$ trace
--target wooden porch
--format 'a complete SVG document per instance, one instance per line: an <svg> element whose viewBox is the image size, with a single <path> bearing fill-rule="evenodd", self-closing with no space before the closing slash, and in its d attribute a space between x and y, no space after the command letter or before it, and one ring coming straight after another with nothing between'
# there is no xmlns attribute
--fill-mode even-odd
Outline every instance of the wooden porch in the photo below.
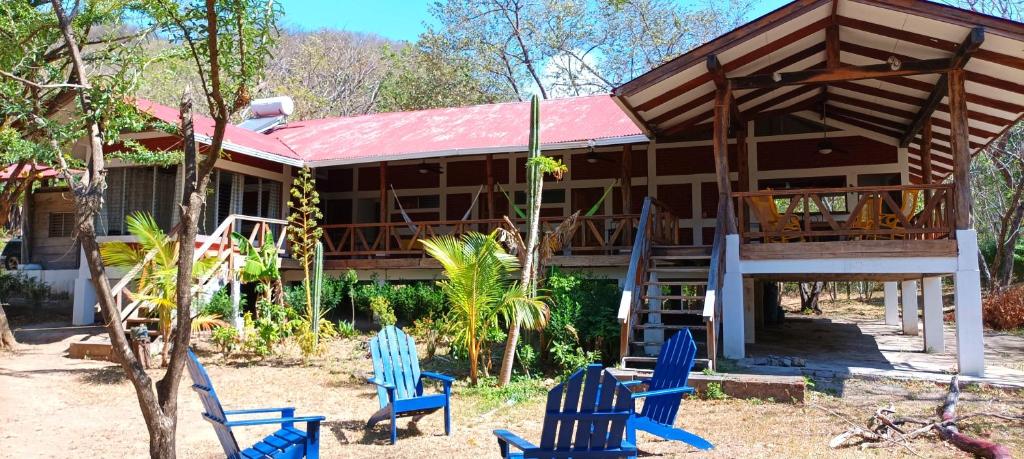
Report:
<svg viewBox="0 0 1024 459"><path fill-rule="evenodd" d="M953 211L954 185L950 183L939 184L832 188L816 188L735 192L730 195L736 200L740 244L740 256L744 259L806 259L874 257L954 257L957 253Z"/></svg>

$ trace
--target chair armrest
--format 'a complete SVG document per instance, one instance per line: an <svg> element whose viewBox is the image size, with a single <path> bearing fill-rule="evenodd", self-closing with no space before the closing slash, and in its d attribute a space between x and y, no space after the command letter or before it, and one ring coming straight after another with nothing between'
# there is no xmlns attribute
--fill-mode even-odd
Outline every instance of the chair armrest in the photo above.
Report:
<svg viewBox="0 0 1024 459"><path fill-rule="evenodd" d="M233 421L226 422L224 425L229 427L262 425L273 424L280 424L301 422L314 423L319 423L327 419L323 416L307 416L303 417L293 417L264 419L257 419Z"/></svg>
<svg viewBox="0 0 1024 459"><path fill-rule="evenodd" d="M501 448L503 457L507 456L508 450L508 446L510 445L521 451L525 451L536 448L536 446L528 441L509 431L500 429L492 431L498 439L500 448Z"/></svg>
<svg viewBox="0 0 1024 459"><path fill-rule="evenodd" d="M265 408L253 409L231 410L225 410L224 413L226 415L239 415L246 414L267 413L278 412L283 413L290 412L294 413L295 407L280 407L278 408Z"/></svg>
<svg viewBox="0 0 1024 459"><path fill-rule="evenodd" d="M421 377L429 378L432 379L444 382L444 383L449 384L455 381L455 378L444 374L433 372L425 371L421 373Z"/></svg>
<svg viewBox="0 0 1024 459"><path fill-rule="evenodd" d="M632 393L631 395L632 399L665 395L674 394L694 393L694 388L687 386L679 387Z"/></svg>
<svg viewBox="0 0 1024 459"><path fill-rule="evenodd" d="M375 377L368 377L367 380L368 382L385 388L386 389L391 390L396 389L394 385L386 382Z"/></svg>

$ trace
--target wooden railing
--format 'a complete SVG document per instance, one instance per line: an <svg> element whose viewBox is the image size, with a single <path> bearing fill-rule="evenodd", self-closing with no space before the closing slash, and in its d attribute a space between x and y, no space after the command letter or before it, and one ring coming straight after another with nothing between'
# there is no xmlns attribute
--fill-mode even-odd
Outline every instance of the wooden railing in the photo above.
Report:
<svg viewBox="0 0 1024 459"><path fill-rule="evenodd" d="M204 241L194 253L194 262L204 257L213 257L216 261L212 269L196 282L192 288L192 295L196 294L211 281L232 274L237 268L231 255L237 253L237 247L231 234L244 227L252 226L247 238L255 247L261 246L268 233L278 235L274 241L279 253L283 253L284 244L286 239L285 228L287 224L285 220L246 216L234 214L227 217L209 236L205 236ZM115 302L121 309L120 314L122 323L136 316L142 303L135 296L134 288L137 278L144 266L152 260L156 253L155 249L147 253L142 262L131 268L110 290ZM178 227L167 234L173 240L178 238Z"/></svg>
<svg viewBox="0 0 1024 459"><path fill-rule="evenodd" d="M420 240L446 234L459 235L472 231L488 232L503 225L504 219L475 219L469 220L438 221L337 224L322 225L324 236L325 256L336 257L381 256L423 256ZM633 214L606 216L580 216L578 227L566 251L593 254L608 254L628 250L633 242L633 234L640 216ZM550 231L564 221L566 217L541 217L541 231ZM513 218L512 222L525 232L525 220Z"/></svg>
<svg viewBox="0 0 1024 459"><path fill-rule="evenodd" d="M711 252L709 269L702 314L706 328L706 350L709 368L715 372L717 364L717 345L720 334L725 266L726 230L728 216L732 213L731 200L722 198L719 202L714 237Z"/></svg>
<svg viewBox="0 0 1024 459"><path fill-rule="evenodd" d="M637 310L646 287L645 283L648 278L647 268L650 257L651 245L656 243L677 245L679 241L679 227L678 218L671 213L666 206L649 196L644 201L635 238L633 243L630 261L625 279L617 317L621 325L620 342L620 362L624 363L624 358L628 356L629 344L632 338L632 324L637 321Z"/></svg>
<svg viewBox="0 0 1024 459"><path fill-rule="evenodd" d="M739 202L738 213L741 242L773 242L902 239L938 239L953 238L955 234L954 226L953 184L770 190L731 193ZM752 216L758 222L750 226Z"/></svg>

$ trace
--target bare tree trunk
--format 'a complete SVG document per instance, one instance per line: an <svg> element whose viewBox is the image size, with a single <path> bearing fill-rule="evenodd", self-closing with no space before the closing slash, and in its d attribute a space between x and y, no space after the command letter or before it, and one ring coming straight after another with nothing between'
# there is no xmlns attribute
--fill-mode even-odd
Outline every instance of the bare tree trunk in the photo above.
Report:
<svg viewBox="0 0 1024 459"><path fill-rule="evenodd" d="M824 286L824 282L812 282L808 283L799 283L799 287L801 299L801 311L812 311L818 314L823 313L819 306L818 302Z"/></svg>
<svg viewBox="0 0 1024 459"><path fill-rule="evenodd" d="M16 348L18 344L12 332L5 312L1 303L0 305L0 350L11 350Z"/></svg>

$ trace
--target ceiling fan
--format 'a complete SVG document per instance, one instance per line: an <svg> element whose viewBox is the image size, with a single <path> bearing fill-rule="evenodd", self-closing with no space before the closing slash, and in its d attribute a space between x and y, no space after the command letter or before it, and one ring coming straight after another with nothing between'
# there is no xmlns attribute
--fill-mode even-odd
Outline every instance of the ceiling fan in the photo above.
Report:
<svg viewBox="0 0 1024 459"><path fill-rule="evenodd" d="M820 155L828 155L834 152L844 153L848 153L846 150L836 147L834 143L828 138L827 111L827 103L822 103L822 130L823 138L817 145L817 150Z"/></svg>
<svg viewBox="0 0 1024 459"><path fill-rule="evenodd" d="M440 174L444 171L440 164L429 164L424 161L418 166L418 172L421 174L427 174L429 173Z"/></svg>

